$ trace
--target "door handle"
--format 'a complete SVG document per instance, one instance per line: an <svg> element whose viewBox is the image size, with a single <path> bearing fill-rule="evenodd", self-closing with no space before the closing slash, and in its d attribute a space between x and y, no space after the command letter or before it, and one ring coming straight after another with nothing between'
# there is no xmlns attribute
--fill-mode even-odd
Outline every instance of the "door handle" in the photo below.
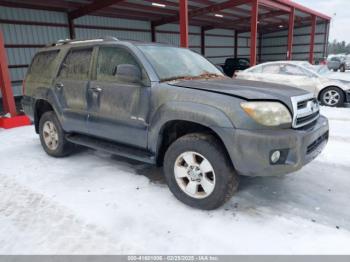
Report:
<svg viewBox="0 0 350 262"><path fill-rule="evenodd" d="M62 89L64 86L64 84L62 83L56 83L56 85L55 85L58 90Z"/></svg>
<svg viewBox="0 0 350 262"><path fill-rule="evenodd" d="M93 86L95 87L90 87L90 90L94 92L100 93L102 90L103 89L98 86Z"/></svg>

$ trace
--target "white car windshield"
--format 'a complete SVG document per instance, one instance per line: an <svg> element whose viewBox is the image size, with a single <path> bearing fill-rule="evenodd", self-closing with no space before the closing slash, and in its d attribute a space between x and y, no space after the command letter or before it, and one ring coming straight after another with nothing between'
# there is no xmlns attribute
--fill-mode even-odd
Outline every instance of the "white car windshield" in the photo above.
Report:
<svg viewBox="0 0 350 262"><path fill-rule="evenodd" d="M330 72L327 66L323 65L313 65L307 62L306 62L302 64L302 66L320 75L324 75L330 73Z"/></svg>
<svg viewBox="0 0 350 262"><path fill-rule="evenodd" d="M148 45L138 45L139 49L141 50L153 67L161 81L167 81L184 78L197 78L204 77L202 78L224 77L220 70L206 59L200 55L188 49L173 47L166 46Z"/></svg>

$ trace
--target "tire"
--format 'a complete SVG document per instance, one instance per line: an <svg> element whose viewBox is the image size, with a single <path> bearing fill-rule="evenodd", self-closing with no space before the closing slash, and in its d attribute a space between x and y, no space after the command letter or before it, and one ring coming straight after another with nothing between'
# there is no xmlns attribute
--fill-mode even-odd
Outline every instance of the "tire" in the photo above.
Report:
<svg viewBox="0 0 350 262"><path fill-rule="evenodd" d="M341 72L345 72L346 70L344 65L342 66L341 66L340 70Z"/></svg>
<svg viewBox="0 0 350 262"><path fill-rule="evenodd" d="M46 153L51 156L56 157L63 157L68 155L74 150L74 145L66 140L65 133L62 128L60 123L56 115L53 111L49 111L44 113L40 119L39 124L39 133L41 144Z"/></svg>
<svg viewBox="0 0 350 262"><path fill-rule="evenodd" d="M345 98L344 93L340 88L336 87L328 87L321 92L320 96L321 104L332 107L340 107L343 105Z"/></svg>
<svg viewBox="0 0 350 262"><path fill-rule="evenodd" d="M333 69L334 72L337 72L339 70L337 69Z"/></svg>
<svg viewBox="0 0 350 262"><path fill-rule="evenodd" d="M226 202L237 191L239 183L238 176L235 172L230 160L222 145L211 135L197 133L193 133L181 137L171 144L165 154L164 163L164 170L166 181L170 190L175 196L179 200L189 206L205 210L210 210L218 208ZM191 167L185 160L186 157L189 153L194 154L194 164L191 166L196 166L201 182L191 180L193 173L188 173ZM180 178L175 168L177 165L182 174L187 174ZM211 181L210 186L201 186L209 184L204 181ZM189 186L190 183L196 183L195 187ZM204 171L205 169L210 170L210 166L213 172ZM195 188L195 190L187 190L187 188ZM197 194L189 193L191 191Z"/></svg>

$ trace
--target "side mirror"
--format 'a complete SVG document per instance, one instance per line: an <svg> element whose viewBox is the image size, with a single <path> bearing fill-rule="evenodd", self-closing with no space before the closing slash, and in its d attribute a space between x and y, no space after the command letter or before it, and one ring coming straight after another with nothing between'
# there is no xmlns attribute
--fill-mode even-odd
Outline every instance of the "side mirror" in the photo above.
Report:
<svg viewBox="0 0 350 262"><path fill-rule="evenodd" d="M115 76L125 81L134 83L141 82L142 76L142 74L139 68L134 65L130 64L122 64L118 65L115 71Z"/></svg>

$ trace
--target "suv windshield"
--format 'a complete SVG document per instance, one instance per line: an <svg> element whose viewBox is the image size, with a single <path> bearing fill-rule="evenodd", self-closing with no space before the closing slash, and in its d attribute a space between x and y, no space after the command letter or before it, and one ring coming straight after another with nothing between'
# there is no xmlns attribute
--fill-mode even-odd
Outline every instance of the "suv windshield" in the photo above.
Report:
<svg viewBox="0 0 350 262"><path fill-rule="evenodd" d="M218 69L206 59L200 55L188 49L173 47L166 46L144 45L138 45L139 49L142 51L153 67L161 81L168 81L183 78L201 78L224 77L220 70Z"/></svg>

